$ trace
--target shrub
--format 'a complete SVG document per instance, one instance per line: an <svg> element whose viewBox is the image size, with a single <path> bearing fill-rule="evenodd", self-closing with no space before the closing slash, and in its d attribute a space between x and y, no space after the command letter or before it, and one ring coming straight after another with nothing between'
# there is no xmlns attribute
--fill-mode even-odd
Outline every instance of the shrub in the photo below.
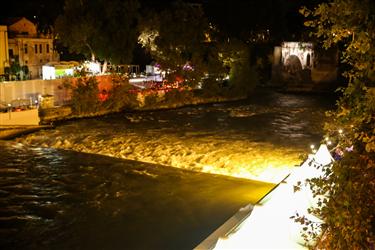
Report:
<svg viewBox="0 0 375 250"><path fill-rule="evenodd" d="M145 105L143 106L151 108L157 107L155 106L159 103L158 96L156 93L150 93L152 94L147 94L145 97Z"/></svg>
<svg viewBox="0 0 375 250"><path fill-rule="evenodd" d="M191 103L192 99L193 99L193 95L192 91L188 90L183 90L173 89L165 93L163 103L168 104L187 104Z"/></svg>
<svg viewBox="0 0 375 250"><path fill-rule="evenodd" d="M79 78L76 85L71 87L72 89L72 95L71 104L73 114L78 114L93 113L99 111L101 108L101 104L98 98L99 92L98 83L95 77L91 77L87 78Z"/></svg>
<svg viewBox="0 0 375 250"><path fill-rule="evenodd" d="M104 103L106 109L116 112L123 110L127 108L133 108L138 106L138 103L136 93L135 93L131 91L135 88L134 87L121 78L113 78L112 81L112 87L110 91L109 92L109 96L108 100Z"/></svg>
<svg viewBox="0 0 375 250"><path fill-rule="evenodd" d="M316 227L323 229L323 236L318 235L312 222L300 217L298 221L304 224L311 225L311 230L307 230L305 235L319 242L318 248L329 249L373 249L375 245L374 235L375 227L374 209L375 205L375 93L374 87L375 43L374 22L375 2L367 0L360 1L352 0L333 0L329 4L325 3L321 4L311 12L305 8L300 11L307 17L313 17L305 24L316 29L315 36L323 38L324 47L328 47L338 44L343 45L343 61L350 69L344 73L349 80L348 86L342 90L342 97L338 102L336 111L327 113L331 121L325 125L326 134L336 143L335 152L337 160L332 167L325 168L322 177L309 180L314 196L324 195L326 198L320 201L310 212L322 219L324 223Z"/></svg>
<svg viewBox="0 0 375 250"><path fill-rule="evenodd" d="M230 95L246 95L250 93L255 87L258 81L258 77L255 68L250 65L249 50L245 49L241 52L241 56L237 60L233 62L230 72L229 89Z"/></svg>

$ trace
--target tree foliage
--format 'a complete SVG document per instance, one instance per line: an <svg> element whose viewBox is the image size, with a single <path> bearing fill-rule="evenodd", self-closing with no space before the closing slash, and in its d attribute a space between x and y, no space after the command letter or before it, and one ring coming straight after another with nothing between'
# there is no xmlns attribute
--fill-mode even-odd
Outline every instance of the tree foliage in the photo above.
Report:
<svg viewBox="0 0 375 250"><path fill-rule="evenodd" d="M167 8L160 12L151 14L143 20L142 27L142 32L139 41L151 54L154 59L161 65L163 69L169 69L172 74L169 75L173 78L177 75L189 81L192 85L196 84L208 69L208 62L210 55L210 50L213 48L204 43L205 39L205 35L209 28L208 23L201 8L180 1L172 4ZM184 65L190 68L184 69Z"/></svg>
<svg viewBox="0 0 375 250"><path fill-rule="evenodd" d="M338 1L333 1L329 3L322 3L316 9L312 11L305 8L301 9L301 13L307 17L313 19L305 21L305 25L315 29L314 35L322 40L324 48L328 48L334 45L338 44L343 46L342 62L346 63L352 67L345 74L350 80L359 79L370 79L371 82L367 82L367 86L370 83L374 84L375 76L375 50L374 46L375 36L375 13L373 1L369 0L342 0Z"/></svg>
<svg viewBox="0 0 375 250"><path fill-rule="evenodd" d="M77 84L73 86L69 84L65 87L72 88L72 95L71 104L72 110L74 114L83 114L94 113L100 110L100 102L98 97L99 93L98 83L95 77L90 77L88 78L78 78Z"/></svg>
<svg viewBox="0 0 375 250"><path fill-rule="evenodd" d="M342 96L337 103L337 111L327 113L331 121L325 125L327 136L335 143L334 154L338 159L332 166L323 169L324 175L320 178L316 178L309 180L314 196L322 195L326 197L319 202L317 207L311 208L310 212L321 218L325 222L318 227L324 231L320 237L315 231L307 231L308 235L315 239L320 239L319 248L336 249L372 249L375 243L374 237L375 223L374 217L375 197L375 93L374 86L375 48L375 3L370 0L332 0L331 2L318 5L314 10L301 9L301 13L309 19L304 24L314 29L313 34L321 39L326 48L337 45L342 48L342 62L348 65L349 69L344 74L348 80L348 86L342 90Z"/></svg>
<svg viewBox="0 0 375 250"><path fill-rule="evenodd" d="M130 63L132 59L132 53L137 40L138 32L137 27L139 3L135 0L128 0L124 1L118 0L65 0L64 13L58 17L55 23L55 28L59 38L66 47L72 52L85 54L87 56L97 57L102 60L106 60L115 64L126 63Z"/></svg>
<svg viewBox="0 0 375 250"><path fill-rule="evenodd" d="M218 27L225 35L245 41L250 38L254 38L259 34L271 33L271 39L278 43L287 38L289 34L287 28L296 24L292 24L287 25L287 12L291 10L296 4L292 1L272 0L254 1L232 0L230 1L205 1L205 9L209 17L210 22L215 23Z"/></svg>
<svg viewBox="0 0 375 250"><path fill-rule="evenodd" d="M173 4L159 13L154 13L146 17L142 22L140 35L138 41L150 52L152 57L160 64L162 68L169 71L170 80L173 81L176 76L182 77L190 87L194 87L201 83L203 87L214 91L211 93L216 94L223 85L222 79L231 73L233 81L230 81L232 85L247 87L246 83L248 83L248 79L243 79L244 75L250 72L245 70L249 64L248 49L247 45L241 41L236 39L230 39L221 35L212 23L209 23L202 8L198 6L185 3L180 1ZM242 82L236 81L242 77ZM256 83L248 84L252 87ZM236 70L233 70L235 65L237 65Z"/></svg>

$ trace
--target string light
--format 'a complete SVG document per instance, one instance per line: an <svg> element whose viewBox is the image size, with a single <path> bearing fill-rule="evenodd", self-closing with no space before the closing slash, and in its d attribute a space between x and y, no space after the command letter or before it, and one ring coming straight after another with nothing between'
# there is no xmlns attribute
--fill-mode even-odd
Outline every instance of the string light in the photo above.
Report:
<svg viewBox="0 0 375 250"><path fill-rule="evenodd" d="M337 131L341 134L344 132L342 131L344 130L340 129Z"/></svg>
<svg viewBox="0 0 375 250"><path fill-rule="evenodd" d="M312 144L311 146L310 144L310 148L313 149L315 148L315 145Z"/></svg>

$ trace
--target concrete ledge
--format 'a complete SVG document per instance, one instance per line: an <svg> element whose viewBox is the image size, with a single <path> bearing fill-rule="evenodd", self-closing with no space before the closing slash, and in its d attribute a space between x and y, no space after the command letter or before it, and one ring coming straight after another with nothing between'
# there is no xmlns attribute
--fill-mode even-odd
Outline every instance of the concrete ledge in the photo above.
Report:
<svg viewBox="0 0 375 250"><path fill-rule="evenodd" d="M228 220L208 237L202 242L197 246L193 249L198 250L206 250L213 249L215 246L219 238L225 238L236 230L241 223L250 215L252 210L253 210L253 206L250 204L245 207L242 208Z"/></svg>
<svg viewBox="0 0 375 250"><path fill-rule="evenodd" d="M39 118L38 109L31 109L29 110L20 111L16 112L12 112L0 113L0 126L9 125L15 126L16 125L35 125L33 126L39 125L40 120Z"/></svg>

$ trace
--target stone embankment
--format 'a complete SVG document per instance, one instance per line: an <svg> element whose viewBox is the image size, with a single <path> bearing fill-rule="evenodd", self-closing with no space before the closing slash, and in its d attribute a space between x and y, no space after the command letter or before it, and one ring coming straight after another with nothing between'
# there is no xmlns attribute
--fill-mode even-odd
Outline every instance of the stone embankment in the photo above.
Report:
<svg viewBox="0 0 375 250"><path fill-rule="evenodd" d="M188 100L183 100L176 102L172 102L168 103L160 102L155 103L152 105L146 105L142 101L138 103L138 106L132 108L131 110L145 111L149 110L168 109L180 108L185 106L207 104L212 103L227 102L241 100L246 98L246 96L240 96L238 97L227 98L223 97L194 97ZM93 113L78 114L74 114L70 106L62 106L60 107L55 107L43 109L40 110L39 114L41 122L40 123L45 125L50 124L54 122L79 118L84 118L91 117L100 116L111 113L114 113L114 111L108 110L103 110ZM148 94L142 94L141 99L145 99Z"/></svg>
<svg viewBox="0 0 375 250"><path fill-rule="evenodd" d="M38 131L42 129L47 129L52 128L52 126L44 125L32 125L12 126L1 126L0 124L0 140L7 140L12 139L19 136L35 132L36 131Z"/></svg>
<svg viewBox="0 0 375 250"><path fill-rule="evenodd" d="M56 107L40 108L39 111L40 125L8 125L0 124L0 140L12 139L16 137L37 131L41 129L48 129L53 127L53 123L55 122L74 119L80 118L84 118L100 116L108 114L114 112L110 110L104 110L93 113L77 114L73 114L71 106L58 106ZM209 97L205 98L199 97L195 97L189 100L181 100L180 102L164 103L160 102L155 104L151 106L150 105L146 106L143 102L139 102L139 106L132 108L132 110L137 110L142 111L162 109L171 109L178 108L191 105L196 105L212 103L226 102L239 100L247 98L244 96L232 98L216 97ZM146 95L144 93L141 99L144 99Z"/></svg>

